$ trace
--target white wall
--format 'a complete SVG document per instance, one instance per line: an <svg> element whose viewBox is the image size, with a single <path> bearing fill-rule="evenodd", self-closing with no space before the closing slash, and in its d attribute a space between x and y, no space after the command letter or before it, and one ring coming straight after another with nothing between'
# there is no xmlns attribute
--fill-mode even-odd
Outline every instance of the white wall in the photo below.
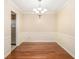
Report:
<svg viewBox="0 0 79 59"><path fill-rule="evenodd" d="M21 29L20 25L23 18L22 17L22 13L20 13L19 9L10 1L12 0L5 0L5 11L4 9L5 14L5 18L4 23L5 21L4 26L5 30L4 28L5 34L4 32L5 36L4 34L5 40L4 38L5 44L4 52L6 53L4 53L5 57L11 52L11 11L14 11L17 15L17 20L16 18L17 24L16 23L17 26L17 39L16 37L17 42L16 42L18 46L22 41L23 43L23 40L21 40L21 34L20 36L21 32L20 27ZM22 26L22 25L21 24L21 26Z"/></svg>
<svg viewBox="0 0 79 59"><path fill-rule="evenodd" d="M24 20L23 18L24 24L24 33L23 33L25 37L24 38L26 42L52 42L56 40L53 38L55 38L56 26L56 15L55 14L51 14L41 15L43 16L39 19L40 18L36 15L31 14L27 14L25 15L24 16Z"/></svg>
<svg viewBox="0 0 79 59"><path fill-rule="evenodd" d="M74 0L68 0L64 6L58 13L58 15L57 20L58 18L57 23L57 32L58 30L57 34L58 38L57 42L64 48L73 56L75 56L75 50L74 52L75 49L74 44L75 46L74 42L75 44L75 31L74 33L75 29L75 21L74 16L75 18L74 9L75 9L74 6Z"/></svg>

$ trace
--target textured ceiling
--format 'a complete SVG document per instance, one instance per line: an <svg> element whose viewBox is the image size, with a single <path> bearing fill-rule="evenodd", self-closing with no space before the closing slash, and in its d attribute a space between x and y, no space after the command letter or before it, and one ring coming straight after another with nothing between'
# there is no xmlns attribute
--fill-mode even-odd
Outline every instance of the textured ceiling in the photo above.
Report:
<svg viewBox="0 0 79 59"><path fill-rule="evenodd" d="M28 13L26 12L30 13L34 12L33 11L32 12L33 8L37 8L39 4L38 0L12 0L24 13ZM42 0L41 5L42 8L44 8L48 9L48 12L54 12L60 10L64 4L67 0Z"/></svg>

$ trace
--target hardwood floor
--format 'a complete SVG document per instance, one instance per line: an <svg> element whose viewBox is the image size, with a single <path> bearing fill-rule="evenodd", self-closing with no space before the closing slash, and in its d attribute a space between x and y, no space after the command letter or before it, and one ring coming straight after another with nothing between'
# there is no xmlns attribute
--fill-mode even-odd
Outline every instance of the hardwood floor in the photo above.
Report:
<svg viewBox="0 0 79 59"><path fill-rule="evenodd" d="M12 52L6 59L75 59L71 56L62 48L56 43L55 42L51 43L44 43L46 42L41 43L37 42L38 43L29 43L25 42L23 43L14 50Z"/></svg>

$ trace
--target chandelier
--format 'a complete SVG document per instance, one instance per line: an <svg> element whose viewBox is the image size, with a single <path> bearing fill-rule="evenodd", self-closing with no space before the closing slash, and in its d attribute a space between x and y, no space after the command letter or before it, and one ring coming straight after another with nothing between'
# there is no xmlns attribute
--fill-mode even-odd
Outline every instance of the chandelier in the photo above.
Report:
<svg viewBox="0 0 79 59"><path fill-rule="evenodd" d="M43 14L48 10L46 8L42 8L41 5L41 1L43 0L38 0L39 4L38 8L33 8L33 10L39 17L39 19L42 15Z"/></svg>

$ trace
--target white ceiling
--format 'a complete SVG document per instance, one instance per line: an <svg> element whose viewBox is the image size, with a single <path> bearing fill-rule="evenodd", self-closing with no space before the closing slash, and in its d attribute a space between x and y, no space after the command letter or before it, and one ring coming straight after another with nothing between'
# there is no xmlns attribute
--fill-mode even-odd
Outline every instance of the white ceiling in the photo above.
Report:
<svg viewBox="0 0 79 59"><path fill-rule="evenodd" d="M24 13L28 13L26 12L30 13L34 12L33 11L32 12L33 8L37 8L39 4L38 0L12 0ZM41 5L42 8L46 8L48 11L49 12L54 12L60 10L64 4L67 0L42 0Z"/></svg>

